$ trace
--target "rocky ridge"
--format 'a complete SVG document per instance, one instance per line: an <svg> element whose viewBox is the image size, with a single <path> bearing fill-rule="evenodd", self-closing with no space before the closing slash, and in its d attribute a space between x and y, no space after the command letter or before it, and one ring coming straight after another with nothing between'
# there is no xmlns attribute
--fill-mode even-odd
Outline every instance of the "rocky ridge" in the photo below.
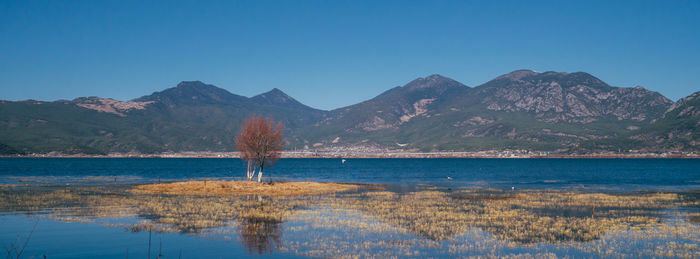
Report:
<svg viewBox="0 0 700 259"><path fill-rule="evenodd" d="M621 120L647 121L660 116L674 103L659 93L647 90L642 87L626 88L613 87L585 72L565 73L549 72L539 73L532 71L520 70L499 77L476 88L476 94L483 96L481 103L486 105L489 110L510 112L521 111L533 113L537 120L547 122L563 122L588 123L606 118Z"/></svg>

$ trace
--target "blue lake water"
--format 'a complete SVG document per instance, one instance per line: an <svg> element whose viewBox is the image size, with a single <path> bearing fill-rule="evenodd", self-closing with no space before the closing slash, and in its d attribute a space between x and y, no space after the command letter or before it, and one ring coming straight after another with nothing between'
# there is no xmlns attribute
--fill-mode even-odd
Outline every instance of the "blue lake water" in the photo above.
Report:
<svg viewBox="0 0 700 259"><path fill-rule="evenodd" d="M470 256L511 256L515 255L593 257L698 257L700 241L700 201L700 159L347 159L345 163L338 159L282 159L273 167L265 170L265 181L304 181L370 183L386 184L387 192L379 191L377 195L340 194L305 198L256 198L251 204L247 197L227 199L204 197L181 200L177 197L132 195L127 191L133 184L187 180L243 180L246 164L237 159L80 158L0 158L0 243L5 247L24 242L37 224L23 257L72 258L157 258L159 253L165 258L269 258L370 256L429 257L448 258ZM240 215L249 215L261 211L282 211L283 219L269 221L231 216L216 219L210 227L176 229L172 231L133 231L119 224L134 225L149 222L166 225L186 220L176 213L199 215L228 215L228 207L249 211ZM575 232L600 231L593 237L565 237L570 229ZM519 227L499 226L498 221L521 220L526 223ZM440 218L413 212L424 210L442 211L448 212ZM539 242L518 241L520 228ZM559 191L565 198L536 199ZM491 218L496 226L483 225L483 218ZM474 194L469 190L487 190L488 194ZM542 229L523 227L545 223ZM586 197L608 205L604 206L589 202ZM471 226L453 230L451 224ZM212 211L205 210L206 206L224 208ZM590 225L609 224L601 230ZM411 226L414 222L428 222L419 227ZM563 226L563 232L554 231Z"/></svg>
<svg viewBox="0 0 700 259"><path fill-rule="evenodd" d="M423 185L457 188L483 187L503 189L540 189L544 188L563 189L579 189L641 191L663 190L676 191L700 188L700 159L349 159L343 164L340 159L281 159L275 166L264 170L265 181L302 180L333 182L377 183L412 186ZM107 182L134 183L172 180L214 178L243 180L246 164L238 159L197 159L117 158L0 158L0 183L11 184L38 184L47 183L98 184ZM42 179L33 181L38 176Z"/></svg>
<svg viewBox="0 0 700 259"><path fill-rule="evenodd" d="M24 242L36 223L36 227L22 258L42 258L43 254L50 258L127 258L147 258L150 250L151 257L155 259L159 253L162 258L277 258L303 258L289 253L255 253L251 253L235 239L235 233L207 233L200 235L184 235L172 233L144 232L127 232L120 228L108 227L95 223L64 222L13 215L0 216L0 224L2 228L0 239L4 246L20 237L20 244ZM149 238L151 243L149 250Z"/></svg>

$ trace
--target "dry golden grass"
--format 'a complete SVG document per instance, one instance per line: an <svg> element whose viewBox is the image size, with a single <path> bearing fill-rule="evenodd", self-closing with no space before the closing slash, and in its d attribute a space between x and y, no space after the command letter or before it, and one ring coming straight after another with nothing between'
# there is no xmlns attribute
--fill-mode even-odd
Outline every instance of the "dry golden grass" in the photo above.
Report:
<svg viewBox="0 0 700 259"><path fill-rule="evenodd" d="M165 194L182 195L209 195L216 196L239 195L287 196L303 195L322 194L341 192L357 189L363 185L358 184L336 183L304 182L287 182L261 183L246 181L189 181L185 182L164 183L156 184L149 184L137 186L133 191L139 193Z"/></svg>
<svg viewBox="0 0 700 259"><path fill-rule="evenodd" d="M639 244L650 245L641 253L657 256L700 257L697 247L700 241L697 209L700 203L696 196L661 192L620 194L541 190L504 191L500 190L472 190L454 191L420 190L409 192L375 191L366 190L328 195L272 195L263 192L250 195L233 195L229 192L217 192L214 188L233 189L218 182L207 181L206 193L188 192L195 195L160 195L169 192L147 191L133 191L130 186L114 188L101 187L79 187L54 190L26 189L22 187L0 189L0 212L50 211L52 219L74 222L100 222L100 218L131 217L145 220L139 224L112 225L132 231L152 230L196 233L219 227L232 227L238 230L241 241L253 250L264 251L271 246L304 255L323 257L370 257L378 251L390 251L374 257L409 256L426 257L417 253L423 249L449 249L450 255L486 254L503 249L532 249L537 252L547 252L550 246L572 249L590 255L617 257L636 255ZM655 240L673 241L662 247L656 246ZM295 244L284 240L295 236L303 236ZM476 234L476 242L461 242ZM272 187L268 184L249 183L254 185ZM363 239L377 237L375 241Z"/></svg>
<svg viewBox="0 0 700 259"><path fill-rule="evenodd" d="M616 195L600 193L587 193L533 190L510 192L487 190L470 190L449 193L437 191L422 191L399 194L391 192L376 192L353 194L337 197L329 204L336 208L353 209L365 212L390 225L404 228L407 232L439 241L451 238L467 231L473 227L479 227L501 240L506 240L523 244L542 242L556 243L574 241L584 242L597 239L608 232L635 226L650 227L661 223L661 218L653 215L660 209L669 209L680 206L697 207L699 201L681 201L676 193L651 193L632 195Z"/></svg>

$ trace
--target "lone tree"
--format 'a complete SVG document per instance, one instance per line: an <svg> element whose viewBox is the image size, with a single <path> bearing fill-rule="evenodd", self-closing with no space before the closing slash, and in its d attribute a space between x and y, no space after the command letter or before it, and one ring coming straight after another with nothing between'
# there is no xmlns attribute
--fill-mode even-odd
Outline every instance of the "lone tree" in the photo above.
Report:
<svg viewBox="0 0 700 259"><path fill-rule="evenodd" d="M259 116L253 116L244 122L241 132L236 138L236 145L240 153L240 158L248 162L248 168L246 174L248 181L251 181L254 176L256 168L259 168L258 177L258 182L262 182L262 176L265 166L270 167L280 158L280 153L283 149L283 136L282 132L284 127L281 123L275 124L273 119L266 120Z"/></svg>

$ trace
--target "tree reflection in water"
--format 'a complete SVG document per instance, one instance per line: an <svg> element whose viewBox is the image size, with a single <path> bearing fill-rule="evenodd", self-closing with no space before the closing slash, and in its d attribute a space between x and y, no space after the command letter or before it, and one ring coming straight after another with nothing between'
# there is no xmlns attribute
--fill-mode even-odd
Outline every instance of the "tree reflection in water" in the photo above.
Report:
<svg viewBox="0 0 700 259"><path fill-rule="evenodd" d="M251 218L243 218L240 222L240 228L241 242L248 250L252 255L255 251L259 254L270 253L271 255L273 251L279 249L282 235L281 226L281 221L273 219L258 217Z"/></svg>
<svg viewBox="0 0 700 259"><path fill-rule="evenodd" d="M258 203L254 206L244 209L242 216L239 220L239 227L242 245L248 249L251 254L255 253L262 254L267 253L271 254L280 247L282 235L281 225L283 221L280 217L275 217L276 213L268 213L276 209L265 202L269 202L260 196L254 196Z"/></svg>

